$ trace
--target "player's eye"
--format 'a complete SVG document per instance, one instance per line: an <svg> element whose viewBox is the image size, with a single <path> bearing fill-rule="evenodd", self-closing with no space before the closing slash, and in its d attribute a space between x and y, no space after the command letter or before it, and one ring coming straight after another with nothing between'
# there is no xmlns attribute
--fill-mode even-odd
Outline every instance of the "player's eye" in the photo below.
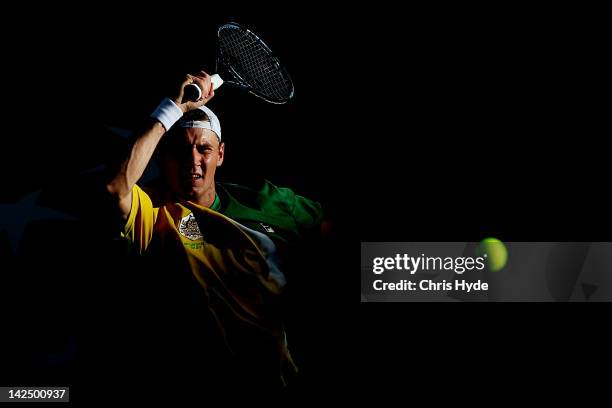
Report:
<svg viewBox="0 0 612 408"><path fill-rule="evenodd" d="M213 150L212 149L210 146L206 145L201 145L196 147L198 151L200 154L204 154L209 152Z"/></svg>
<svg viewBox="0 0 612 408"><path fill-rule="evenodd" d="M184 143L176 143L173 147L173 152L178 155L190 154L189 153L193 148L191 145Z"/></svg>

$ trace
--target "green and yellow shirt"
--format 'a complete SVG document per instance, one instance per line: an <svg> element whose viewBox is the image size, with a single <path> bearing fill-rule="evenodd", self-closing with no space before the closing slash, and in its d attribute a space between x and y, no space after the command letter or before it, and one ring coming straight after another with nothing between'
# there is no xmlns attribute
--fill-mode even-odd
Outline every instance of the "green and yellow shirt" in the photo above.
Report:
<svg viewBox="0 0 612 408"><path fill-rule="evenodd" d="M209 209L189 201L172 203L154 204L150 196L138 186L133 187L131 211L123 232L137 254L163 257L165 264L182 271L187 271L202 289L211 313L215 318L229 348L235 353L258 353L253 344L266 344L279 350L280 366L293 366L286 344L279 308L279 297L286 282L280 266L279 253L319 227L322 219L321 205L295 194L290 189L279 188L266 181L261 190L230 184L217 184L217 198ZM257 338L256 343L246 339Z"/></svg>

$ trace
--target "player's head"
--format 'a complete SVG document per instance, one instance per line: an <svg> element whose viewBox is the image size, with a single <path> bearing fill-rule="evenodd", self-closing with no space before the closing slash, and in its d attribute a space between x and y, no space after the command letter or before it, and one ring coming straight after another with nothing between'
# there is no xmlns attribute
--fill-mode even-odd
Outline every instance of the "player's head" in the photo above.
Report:
<svg viewBox="0 0 612 408"><path fill-rule="evenodd" d="M214 196L215 171L223 163L225 147L221 140L221 130L219 120L211 110L203 106L198 109L187 112L170 130L162 139L160 146L161 167L167 183L173 193L181 198L197 202Z"/></svg>

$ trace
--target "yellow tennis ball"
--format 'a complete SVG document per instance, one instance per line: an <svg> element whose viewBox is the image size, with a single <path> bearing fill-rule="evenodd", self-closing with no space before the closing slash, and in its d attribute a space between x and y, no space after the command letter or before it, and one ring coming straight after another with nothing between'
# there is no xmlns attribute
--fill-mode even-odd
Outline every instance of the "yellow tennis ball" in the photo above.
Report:
<svg viewBox="0 0 612 408"><path fill-rule="evenodd" d="M508 251L503 242L495 238L486 238L480 242L478 249L479 255L485 258L490 271L495 272L499 271L504 268L507 263L508 257Z"/></svg>

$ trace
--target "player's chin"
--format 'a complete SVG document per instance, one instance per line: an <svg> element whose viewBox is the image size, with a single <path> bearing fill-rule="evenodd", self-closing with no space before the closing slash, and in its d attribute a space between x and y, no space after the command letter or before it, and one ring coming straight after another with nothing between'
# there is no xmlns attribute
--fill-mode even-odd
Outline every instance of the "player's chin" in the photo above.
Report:
<svg viewBox="0 0 612 408"><path fill-rule="evenodd" d="M192 183L187 190L189 196L194 197L196 197L200 195L204 190L204 183L202 182L195 182L197 183Z"/></svg>
<svg viewBox="0 0 612 408"><path fill-rule="evenodd" d="M200 191L204 189L204 179L202 178L197 179L191 180L190 185L190 189L193 191Z"/></svg>
<svg viewBox="0 0 612 408"><path fill-rule="evenodd" d="M204 177L196 178L187 177L182 180L181 181L181 186L185 192L191 191L191 190L195 189L199 189L203 187L204 185Z"/></svg>
<svg viewBox="0 0 612 408"><path fill-rule="evenodd" d="M185 198L191 200L199 196L201 189L196 186L186 185L182 185L180 191L180 196L184 197Z"/></svg>

